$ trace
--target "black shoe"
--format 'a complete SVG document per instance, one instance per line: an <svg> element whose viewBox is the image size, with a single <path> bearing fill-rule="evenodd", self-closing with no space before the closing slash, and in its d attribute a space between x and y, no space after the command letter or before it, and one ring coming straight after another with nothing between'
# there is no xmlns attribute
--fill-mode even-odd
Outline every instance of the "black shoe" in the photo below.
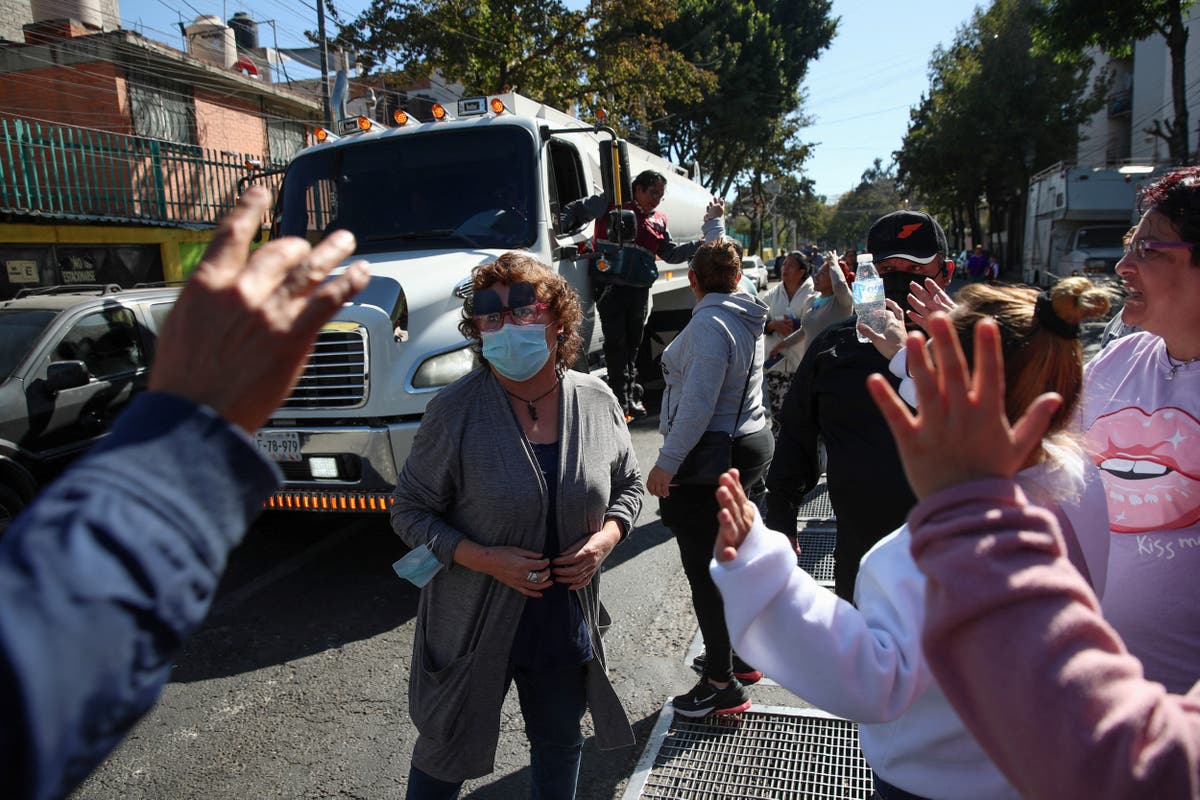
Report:
<svg viewBox="0 0 1200 800"><path fill-rule="evenodd" d="M627 404L626 416L635 419L644 419L647 415L647 411L643 403L638 400L632 400Z"/></svg>
<svg viewBox="0 0 1200 800"><path fill-rule="evenodd" d="M737 679L733 678L725 688L718 688L702 678L692 690L682 695L673 698L672 703L675 713L684 717L694 718L703 717L713 713L720 715L740 713L751 707L751 701L749 695Z"/></svg>
<svg viewBox="0 0 1200 800"><path fill-rule="evenodd" d="M732 659L733 675L744 685L752 685L758 682L764 677L763 673L745 662L734 652ZM702 675L706 667L707 653L703 652L694 658L691 666L693 670Z"/></svg>

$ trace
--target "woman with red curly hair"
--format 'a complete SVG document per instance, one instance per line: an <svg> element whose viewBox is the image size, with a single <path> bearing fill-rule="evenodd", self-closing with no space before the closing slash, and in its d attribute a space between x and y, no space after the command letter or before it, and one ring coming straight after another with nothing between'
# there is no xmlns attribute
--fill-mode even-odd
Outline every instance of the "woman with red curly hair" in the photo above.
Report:
<svg viewBox="0 0 1200 800"><path fill-rule="evenodd" d="M503 699L515 681L530 745L533 797L574 798L583 739L579 722L590 708L599 745L605 748L634 744L631 728L608 678L599 630L610 622L598 596L600 565L631 529L640 510L643 485L622 410L604 382L572 369L580 349L580 304L565 279L528 255L510 252L476 269L459 328L482 358L481 366L441 391L429 404L395 490L391 518L393 529L437 571L422 587L409 688L410 712L419 733L412 759L407 798L456 798L463 782L493 770Z"/></svg>

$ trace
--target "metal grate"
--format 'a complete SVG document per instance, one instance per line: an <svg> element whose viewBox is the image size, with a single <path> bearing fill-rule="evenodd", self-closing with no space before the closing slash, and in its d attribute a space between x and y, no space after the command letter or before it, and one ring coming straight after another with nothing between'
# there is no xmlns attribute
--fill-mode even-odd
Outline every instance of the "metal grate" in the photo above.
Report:
<svg viewBox="0 0 1200 800"><path fill-rule="evenodd" d="M772 800L808 800L818 798L869 798L873 792L873 778L859 747L857 724L815 709L764 707L729 717L712 716L701 719L676 718L669 703L664 708L644 754L626 790L624 800L659 798L670 800L726 800L730 798Z"/></svg>
<svg viewBox="0 0 1200 800"><path fill-rule="evenodd" d="M367 392L367 333L365 328L357 325L354 330L322 330L313 351L308 358L303 375L290 396L281 407L285 409L346 408L365 404Z"/></svg>
<svg viewBox="0 0 1200 800"><path fill-rule="evenodd" d="M823 478L820 483L802 500L798 514L798 518L802 521L812 520L833 521L835 517L828 495L828 486Z"/></svg>
<svg viewBox="0 0 1200 800"><path fill-rule="evenodd" d="M807 572L822 585L832 588L835 580L834 565L834 551L836 540L836 528L824 525L810 525L799 530L797 536L801 552L798 560L799 566Z"/></svg>

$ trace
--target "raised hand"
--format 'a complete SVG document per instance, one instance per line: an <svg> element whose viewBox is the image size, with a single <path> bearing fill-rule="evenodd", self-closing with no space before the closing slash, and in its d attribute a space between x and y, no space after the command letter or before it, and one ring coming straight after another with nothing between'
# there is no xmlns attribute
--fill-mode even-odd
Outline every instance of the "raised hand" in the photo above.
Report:
<svg viewBox="0 0 1200 800"><path fill-rule="evenodd" d="M1005 412L1005 387L999 332L995 322L987 318L975 325L974 375L970 375L955 328L945 314L938 312L925 320L932 338L933 360L924 346L925 338L919 333L910 334L906 343L908 369L917 389L918 411L914 415L882 375L869 376L867 386L893 434L911 487L919 499L955 485L984 477L1010 477L1025 466L1063 398L1050 392L1035 399L1015 425L1010 425Z"/></svg>
<svg viewBox="0 0 1200 800"><path fill-rule="evenodd" d="M926 277L923 284L915 281L910 284L910 292L908 297L910 308L908 316L912 323L926 331L925 320L934 313L940 311L948 314L955 306L954 301L933 278Z"/></svg>
<svg viewBox="0 0 1200 800"><path fill-rule="evenodd" d="M718 513L719 528L715 549L715 556L718 561L729 561L736 557L737 550L745 540L755 519L755 506L746 496L740 482L739 470L731 468L720 477L716 495L720 509Z"/></svg>

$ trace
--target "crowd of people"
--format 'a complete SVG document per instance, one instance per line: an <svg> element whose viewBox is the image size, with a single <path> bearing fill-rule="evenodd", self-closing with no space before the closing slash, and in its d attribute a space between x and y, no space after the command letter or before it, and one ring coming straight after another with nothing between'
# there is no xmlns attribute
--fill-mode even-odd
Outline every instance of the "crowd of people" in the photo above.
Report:
<svg viewBox="0 0 1200 800"><path fill-rule="evenodd" d="M690 321L664 352L659 454L643 481L627 425L642 413L628 356L646 316L641 291L604 294L624 315L607 382L570 369L580 351L581 301L560 274L525 253L507 253L476 268L459 324L481 365L432 399L394 493L392 528L425 561L408 699L416 730L407 797L457 798L464 781L492 771L504 697L515 683L529 745L533 797L574 798L588 711L600 747L630 746L635 739L608 671L601 633L611 622L598 594L605 559L633 531L648 490L677 544L705 647L697 685L671 702L678 715L737 714L752 706L748 686L767 674L813 704L856 721L880 799L957 797L1200 797L1200 616L1187 582L1200 553L1200 494L1195 466L1200 420L1200 168L1186 168L1154 181L1116 272L1124 286L1123 327L1085 367L1080 323L1106 315L1115 293L1084 278L1066 278L1049 291L975 280L951 297L946 235L931 215L906 210L884 215L865 233L891 312L882 333L858 324L848 288L853 261L797 249L781 261L781 282L762 300L740 289L740 250L720 234L676 246L655 208L667 186L661 174L638 175L631 209L642 249L687 260L696 303ZM165 327L149 387L105 440L17 518L0 544L0 776L14 798L66 796L155 701L180 643L202 620L229 552L280 477L248 439L294 384L317 331L368 279L359 262L325 280L355 249L352 235L336 231L316 246L285 237L248 252L269 197L252 187L223 224ZM797 506L824 472L838 524L833 594L796 566Z"/></svg>

